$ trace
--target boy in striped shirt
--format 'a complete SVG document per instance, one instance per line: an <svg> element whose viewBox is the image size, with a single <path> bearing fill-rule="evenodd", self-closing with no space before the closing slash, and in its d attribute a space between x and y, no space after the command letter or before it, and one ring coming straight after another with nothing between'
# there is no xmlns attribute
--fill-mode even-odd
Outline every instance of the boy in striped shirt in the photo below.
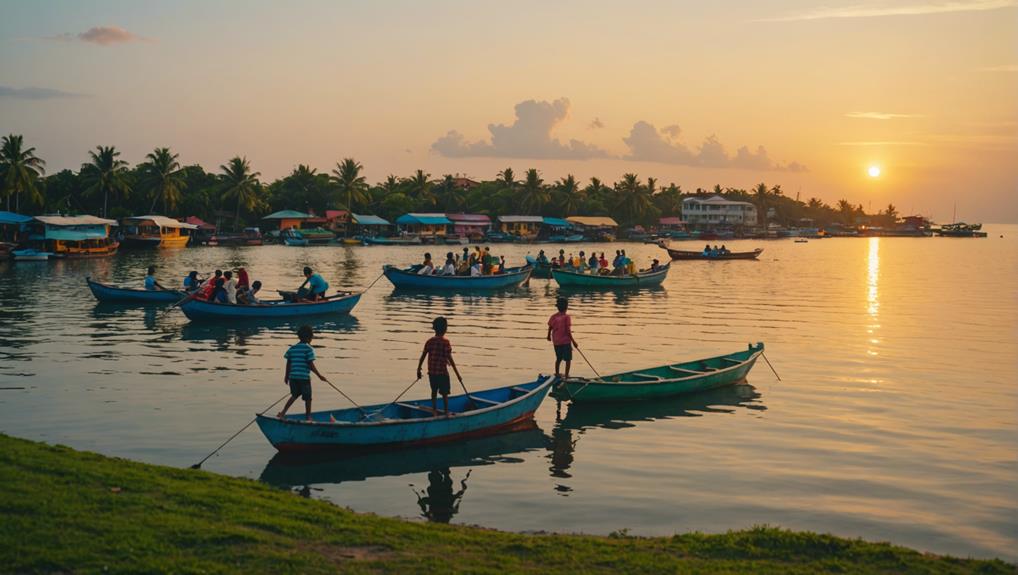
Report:
<svg viewBox="0 0 1018 575"><path fill-rule="evenodd" d="M313 330L308 324L299 328L297 333L300 341L285 352L284 356L287 360L284 381L290 388L291 397L276 417L283 418L293 403L300 397L304 398L306 409L306 419L311 422L311 405L312 397L310 376L312 372L322 381L329 382L316 368L314 363L315 353L310 343L313 338Z"/></svg>

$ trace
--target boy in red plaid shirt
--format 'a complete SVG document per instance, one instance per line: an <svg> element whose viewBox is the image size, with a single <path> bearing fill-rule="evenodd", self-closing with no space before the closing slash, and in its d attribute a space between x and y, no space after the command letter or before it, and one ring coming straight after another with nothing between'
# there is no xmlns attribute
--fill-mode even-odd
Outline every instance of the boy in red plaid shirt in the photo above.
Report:
<svg viewBox="0 0 1018 575"><path fill-rule="evenodd" d="M444 337L448 328L448 323L445 317L438 317L433 320L433 328L436 335L428 340L425 344L418 364L417 373L418 380L422 377L422 366L426 356L428 360L428 371L431 393L432 409L437 413L436 399L438 394L442 394L445 417L449 417L448 398L450 391L450 378L447 365L452 367L458 379L462 384L462 378L453 360L451 343Z"/></svg>

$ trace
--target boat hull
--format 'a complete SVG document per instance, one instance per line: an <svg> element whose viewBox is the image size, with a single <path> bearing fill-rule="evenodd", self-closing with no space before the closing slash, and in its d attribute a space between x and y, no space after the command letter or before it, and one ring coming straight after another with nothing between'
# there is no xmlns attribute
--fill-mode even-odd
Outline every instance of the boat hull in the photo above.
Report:
<svg viewBox="0 0 1018 575"><path fill-rule="evenodd" d="M509 268L506 273L493 275L471 277L467 276L451 276L419 275L411 271L398 268L388 265L383 267L383 272L386 277L396 288L404 289L452 291L495 290L517 287L524 283L530 278L533 269L530 265L518 268Z"/></svg>
<svg viewBox="0 0 1018 575"><path fill-rule="evenodd" d="M430 406L430 400L419 400L387 405L362 406L363 412L353 409L312 413L313 422L305 422L302 415L291 416L284 419L263 415L257 415L258 425L271 444L281 451L344 450L387 449L444 443L518 430L529 426L535 412L546 396L556 378L541 376L537 381L514 387L527 391L513 396L513 386L481 391L471 394L471 398L487 399L498 404L492 405L477 399L474 403L475 409L458 411L457 406L464 406L469 401L465 395L451 396L449 400L450 409L457 413L450 417L430 416L421 410L422 417L403 417L416 411L406 406ZM364 413L371 415L365 419Z"/></svg>
<svg viewBox="0 0 1018 575"><path fill-rule="evenodd" d="M656 272L625 276L597 275L580 273L558 269L551 269L551 275L560 286L575 288L635 288L652 287L661 285L667 276L670 266L664 266L664 269Z"/></svg>
<svg viewBox="0 0 1018 575"><path fill-rule="evenodd" d="M736 260L754 260L758 258L764 249L759 248L751 252L734 252L722 255L706 256L700 251L690 251L676 250L669 248L665 248L668 252L672 260L700 260L713 261Z"/></svg>
<svg viewBox="0 0 1018 575"><path fill-rule="evenodd" d="M349 313L359 301L361 293L349 294L351 295L338 296L322 302L307 302L293 303L282 301L267 302L261 305L242 305L217 303L194 299L183 302L180 307L186 316L193 321L235 320L240 319L284 319Z"/></svg>
<svg viewBox="0 0 1018 575"><path fill-rule="evenodd" d="M180 300L187 295L181 291L171 290L151 290L124 288L100 283L86 278L87 285L95 298L100 302L143 303L172 303Z"/></svg>
<svg viewBox="0 0 1018 575"><path fill-rule="evenodd" d="M531 256L526 256L526 261L534 268L531 277L543 279L552 279L552 266L549 264L545 264L539 263L535 257Z"/></svg>
<svg viewBox="0 0 1018 575"><path fill-rule="evenodd" d="M607 376L597 380L573 379L561 382L552 393L554 397L579 403L642 401L687 394L728 386L744 381L757 359L764 352L764 344L758 343L743 351L716 357ZM706 371L704 366L716 366L715 371ZM649 377L653 374L662 378L656 381ZM700 371L701 373L684 373L687 371Z"/></svg>

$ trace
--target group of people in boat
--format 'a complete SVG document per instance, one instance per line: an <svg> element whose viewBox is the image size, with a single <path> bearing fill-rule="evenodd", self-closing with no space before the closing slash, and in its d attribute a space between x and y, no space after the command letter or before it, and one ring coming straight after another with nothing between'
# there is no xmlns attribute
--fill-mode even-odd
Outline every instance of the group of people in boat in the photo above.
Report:
<svg viewBox="0 0 1018 575"><path fill-rule="evenodd" d="M258 305L264 303L259 296L263 284L257 280L251 282L245 267L239 267L233 270L221 270L217 268L209 278L200 278L198 272L192 269L182 281L183 291L191 298L217 303L240 305ZM303 267L304 281L290 299L294 302L313 302L325 299L329 285L320 274L316 273L309 267ZM167 290L155 278L156 266L149 266L143 287L147 290Z"/></svg>
<svg viewBox="0 0 1018 575"><path fill-rule="evenodd" d="M459 276L471 276L471 277L502 274L506 271L505 256L494 256L488 247L483 248L476 246L472 252L467 246L462 249L462 255L452 252L447 253L444 261L440 265L434 261L430 253L425 254L423 263L415 267L415 272L420 275Z"/></svg>
<svg viewBox="0 0 1018 575"><path fill-rule="evenodd" d="M706 244L702 252L702 256L715 257L732 253L723 244L720 248L715 244L712 248L710 244Z"/></svg>
<svg viewBox="0 0 1018 575"><path fill-rule="evenodd" d="M540 250L536 260L539 265L547 265L555 269L562 269L582 273L589 273L593 275L602 275L617 276L634 275L638 273L635 262L626 253L625 249L617 250L613 260L609 263L603 251L599 255L593 251L588 258L582 249L575 257L571 252L567 258L564 249L560 249L558 256L549 260L544 250ZM655 272L663 268L658 259L653 259L651 266L647 269L639 272Z"/></svg>

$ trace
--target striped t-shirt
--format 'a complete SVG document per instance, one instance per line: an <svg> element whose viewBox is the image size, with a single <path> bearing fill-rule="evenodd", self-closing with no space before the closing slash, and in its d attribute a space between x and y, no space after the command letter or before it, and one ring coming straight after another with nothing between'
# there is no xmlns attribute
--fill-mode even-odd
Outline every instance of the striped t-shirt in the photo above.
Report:
<svg viewBox="0 0 1018 575"><path fill-rule="evenodd" d="M285 352L284 357L289 360L289 378L293 380L310 380L310 371L309 364L315 360L315 354L313 348L307 343L302 342L292 346Z"/></svg>

